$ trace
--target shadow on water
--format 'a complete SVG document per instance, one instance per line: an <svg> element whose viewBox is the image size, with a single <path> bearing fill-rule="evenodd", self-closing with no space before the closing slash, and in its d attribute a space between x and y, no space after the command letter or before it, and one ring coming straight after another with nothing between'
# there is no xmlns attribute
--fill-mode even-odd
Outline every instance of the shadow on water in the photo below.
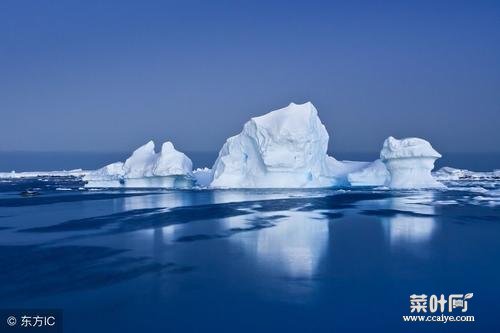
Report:
<svg viewBox="0 0 500 333"><path fill-rule="evenodd" d="M114 226L105 233L115 233L133 231L196 221L211 218L216 219L248 214L249 212L221 205L205 205L201 206L172 208L169 212L162 208L140 209L109 215L68 221L55 225L44 227L31 228L20 230L22 232L53 232L76 231L89 231L99 229L110 225Z"/></svg>
<svg viewBox="0 0 500 333"><path fill-rule="evenodd" d="M66 195L43 195L31 197L26 197L8 198L0 199L0 207L17 207L30 206L47 205L52 204L74 202L94 200L103 200L121 198L140 196L151 195L156 193L144 192L146 193L97 193L89 194L87 191L82 193Z"/></svg>
<svg viewBox="0 0 500 333"><path fill-rule="evenodd" d="M255 231L266 228L274 227L276 223L272 223L271 221L285 218L289 217L286 215L272 215L274 216L260 217L254 217L247 222L247 227L237 227L229 228L226 232L217 234L200 234L183 236L176 239L177 242L190 242L204 240L217 239L230 237L236 234L244 232Z"/></svg>
<svg viewBox="0 0 500 333"><path fill-rule="evenodd" d="M67 246L47 247L35 245L29 246L0 246L0 296L3 300L8 299L21 299L66 292L99 288L135 278L150 273L181 273L190 271L192 267L183 266L172 263L158 263L146 257L132 257L123 255L127 250L122 250L96 246Z"/></svg>
<svg viewBox="0 0 500 333"><path fill-rule="evenodd" d="M388 192L359 193L349 192L324 197L275 199L255 201L238 202L219 204L211 204L183 207L178 207L167 210L161 208L137 209L109 215L67 221L49 226L23 229L19 232L55 232L78 231L88 231L106 228L105 233L109 234L147 229L210 219L219 219L251 214L255 212L274 212L292 210L305 211L343 209L354 207L357 202L368 200L377 200L391 198L395 195ZM248 210L248 206L254 206L253 211Z"/></svg>
<svg viewBox="0 0 500 333"><path fill-rule="evenodd" d="M475 221L494 222L500 222L500 216L498 215L486 215L484 216L462 216L461 215L460 220Z"/></svg>
<svg viewBox="0 0 500 333"><path fill-rule="evenodd" d="M321 212L321 214L322 216L327 218L331 220L338 219L342 218L344 215L343 213L337 212Z"/></svg>
<svg viewBox="0 0 500 333"><path fill-rule="evenodd" d="M359 213L365 215L369 216L390 217L394 217L398 215L403 215L413 217L433 217L437 215L433 214L419 213L417 212L409 211L394 209L379 209L375 210L364 210Z"/></svg>

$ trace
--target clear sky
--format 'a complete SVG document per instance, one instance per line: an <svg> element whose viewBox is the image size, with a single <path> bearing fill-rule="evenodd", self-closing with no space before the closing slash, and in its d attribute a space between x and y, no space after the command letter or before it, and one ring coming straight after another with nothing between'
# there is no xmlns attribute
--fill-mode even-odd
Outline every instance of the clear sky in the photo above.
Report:
<svg viewBox="0 0 500 333"><path fill-rule="evenodd" d="M428 139L441 152L500 151L500 1L226 1L44 1L2 0L0 7L0 150L67 151L129 151L151 139L159 141L171 140L182 151L218 151L228 136L237 134L247 119L294 102L313 101L330 134L330 151L378 151L387 136L418 136Z"/></svg>

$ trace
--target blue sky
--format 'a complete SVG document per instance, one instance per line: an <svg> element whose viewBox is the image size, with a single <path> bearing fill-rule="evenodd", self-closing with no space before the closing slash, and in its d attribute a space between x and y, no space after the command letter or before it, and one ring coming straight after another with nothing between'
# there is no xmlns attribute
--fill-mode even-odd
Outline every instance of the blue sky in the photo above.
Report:
<svg viewBox="0 0 500 333"><path fill-rule="evenodd" d="M262 1L11 1L0 1L0 150L67 151L129 151L151 139L159 141L172 140L177 147L186 151L218 151L227 137L238 133L247 119L294 102L313 101L329 132L331 151L378 151L387 136L417 136L429 139L440 152L500 152L500 1Z"/></svg>

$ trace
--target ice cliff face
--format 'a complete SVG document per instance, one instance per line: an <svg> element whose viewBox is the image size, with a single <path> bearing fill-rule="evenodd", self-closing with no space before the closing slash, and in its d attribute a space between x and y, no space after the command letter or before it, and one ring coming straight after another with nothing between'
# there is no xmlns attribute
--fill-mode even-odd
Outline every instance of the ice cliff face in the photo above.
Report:
<svg viewBox="0 0 500 333"><path fill-rule="evenodd" d="M116 162L105 166L99 169L88 173L83 179L88 182L87 186L92 187L118 187L122 186L139 187L176 187L176 184L183 183L182 180L192 177L192 161L184 154L176 150L171 142L165 142L162 146L160 153L155 153L155 145L153 141L149 142L135 150L132 154L125 162Z"/></svg>
<svg viewBox="0 0 500 333"><path fill-rule="evenodd" d="M393 189L426 188L438 188L444 186L432 177L431 172L434 167L434 161L442 156L431 146L428 141L418 138L409 138L398 140L391 136L384 141L383 147L380 153L380 159L385 165L390 175L387 185Z"/></svg>
<svg viewBox="0 0 500 333"><path fill-rule="evenodd" d="M327 150L329 137L324 125L320 121L316 108L308 102L300 105L292 103L286 107L252 119L245 124L241 133L228 139L222 148L213 167L213 180L210 186L217 187L265 188L322 187L335 185L336 179L332 174L327 161Z"/></svg>

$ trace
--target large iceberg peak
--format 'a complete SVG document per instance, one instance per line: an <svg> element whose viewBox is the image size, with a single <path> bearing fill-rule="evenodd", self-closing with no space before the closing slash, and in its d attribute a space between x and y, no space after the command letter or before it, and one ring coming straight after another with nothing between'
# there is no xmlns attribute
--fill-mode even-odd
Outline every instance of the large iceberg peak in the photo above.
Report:
<svg viewBox="0 0 500 333"><path fill-rule="evenodd" d="M319 118L317 110L311 102L301 104L292 103L286 107L268 113L262 116L252 118L245 124L241 133L228 139L222 148L213 168L213 181L211 185L217 187L317 187L334 185L334 180L329 174L326 155L329 137L325 127Z"/></svg>
<svg viewBox="0 0 500 333"><path fill-rule="evenodd" d="M262 116L251 118L250 122L247 122L246 126L254 125L270 134L274 136L279 140L283 141L290 139L297 141L301 140L306 137L317 136L323 136L326 140L323 147L326 151L328 140L328 134L325 128L319 119L317 110L311 102L307 102L303 104L290 103L287 107L272 111Z"/></svg>
<svg viewBox="0 0 500 333"><path fill-rule="evenodd" d="M292 103L286 107L252 119L244 125L244 133L250 136L255 140L261 154L262 161L268 170L275 171L305 168L310 167L311 163L316 164L321 163L321 159L316 158L327 153L329 137L325 127L321 122L318 116L317 110L311 102L302 104L298 104Z"/></svg>
<svg viewBox="0 0 500 333"><path fill-rule="evenodd" d="M380 155L380 157L389 172L388 187L396 189L431 188L443 187L443 185L434 179L431 172L434 167L434 161L442 156L432 146L428 141L418 138L407 138L399 140L391 136L385 140Z"/></svg>

